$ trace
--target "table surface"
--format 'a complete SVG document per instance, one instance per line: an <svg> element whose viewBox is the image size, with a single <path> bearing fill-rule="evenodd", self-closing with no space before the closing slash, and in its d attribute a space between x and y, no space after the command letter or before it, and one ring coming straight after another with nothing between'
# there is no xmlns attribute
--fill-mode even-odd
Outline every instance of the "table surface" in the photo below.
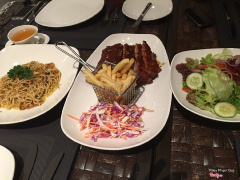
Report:
<svg viewBox="0 0 240 180"><path fill-rule="evenodd" d="M200 117L184 109L173 97L170 114L167 123L162 131L153 139L149 142L141 146L129 150L119 151L103 151L89 148L84 146L80 148L76 154L71 170L69 173L69 179L77 180L78 179L114 179L118 180L133 179L152 179L156 180L161 179L209 179L211 170L222 170L218 172L226 179L239 179L238 166L234 138L235 135L239 135L239 124L226 123L214 121ZM171 14L161 19L141 23L140 27L136 33L143 34L153 34L160 38L166 49L170 62L176 53L188 50L199 49L224 47L224 45L220 40L216 23L209 27L199 28L192 23L184 14L184 10L189 7L202 7L210 16L215 17L212 1L208 0L172 0L173 4L173 10ZM87 59L93 53L94 49L78 49L81 55L82 59ZM134 20L127 18L123 29L123 33L131 33L131 26L134 22ZM59 111L59 118L61 114Z"/></svg>

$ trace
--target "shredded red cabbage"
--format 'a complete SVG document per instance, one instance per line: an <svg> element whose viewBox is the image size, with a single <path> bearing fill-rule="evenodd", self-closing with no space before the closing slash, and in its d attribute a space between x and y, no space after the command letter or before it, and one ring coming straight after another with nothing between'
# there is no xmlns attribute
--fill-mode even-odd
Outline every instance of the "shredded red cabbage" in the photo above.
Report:
<svg viewBox="0 0 240 180"><path fill-rule="evenodd" d="M108 104L104 102L99 102L96 106L91 106L88 112L83 112L80 118L79 122L82 128L80 129L86 129L89 131L85 135L85 137L89 137L92 140L96 142L98 138L122 138L124 139L136 137L140 135L144 132L144 123L142 119L143 112L147 110L147 109L143 107L139 107L135 104L130 105L126 106L124 105L120 105L116 103L112 104Z"/></svg>

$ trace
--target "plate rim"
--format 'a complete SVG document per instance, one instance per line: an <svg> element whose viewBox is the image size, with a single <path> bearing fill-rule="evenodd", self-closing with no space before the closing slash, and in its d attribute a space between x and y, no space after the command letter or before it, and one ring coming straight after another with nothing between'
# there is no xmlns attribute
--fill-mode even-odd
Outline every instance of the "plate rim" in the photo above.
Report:
<svg viewBox="0 0 240 180"><path fill-rule="evenodd" d="M64 118L63 116L65 115L64 112L66 108L68 100L68 99L71 95L71 92L74 87L75 82L74 81L73 87L69 93L63 107L61 117L61 123L60 123L62 131L63 131L66 136L75 142L82 145L96 149L105 150L124 150L134 148L144 144L150 141L160 133L166 125L169 117L171 106L172 99L172 95L171 91L170 84L166 84L167 87L168 85L169 91L168 104L167 111L165 114L166 118L164 123L161 128L157 131L156 131L154 135L150 136L152 137L145 140L130 146L124 147L96 147L96 145L87 144L83 142L80 142L74 138L72 138L68 132L67 133L63 124ZM170 74L170 64L168 56L165 48L161 40L156 36L152 34L137 34L121 33L117 33L115 34L109 35L105 40L101 42L99 46L95 49L95 51L100 47L105 44L108 40L115 37L116 36L139 36L137 37L147 36L155 38L157 38L159 42L160 42L165 54L166 54L167 58L168 64L164 64L166 65L168 69L167 72L169 76ZM93 55L94 57L94 52L93 52L87 61L92 58ZM76 81L81 75L80 74L80 72L76 78ZM146 38L141 38L141 42L143 39L147 41Z"/></svg>
<svg viewBox="0 0 240 180"><path fill-rule="evenodd" d="M171 74L175 71L176 73L176 68L172 66L175 65L177 60L176 59L183 54L187 54L190 52L197 52L208 51L210 52L214 50L215 51L219 51L219 53L225 48L207 48L205 49L198 49L183 51L176 54L174 56L171 62L170 79L170 86L173 94L175 98L181 106L185 108L187 110L198 116L203 117L207 119L221 122L234 123L238 123L240 122L240 118L239 120L235 119L236 120L229 118L223 118L213 114L211 112L204 110L202 110L199 108L189 103L189 105L198 108L198 109L200 112L197 112L190 108L183 104L185 103L181 101L177 95L177 94L174 88L173 87L173 81L172 83L173 76L172 78L173 74ZM226 49L235 50L240 50L240 48L228 48ZM202 113L200 113L202 112L206 112L206 113L211 115L214 117L209 117L209 116ZM184 62L185 60L184 58L183 60L178 62L179 63ZM240 117L240 114L238 114L236 115ZM179 76L181 77L180 73ZM235 115L234 119L236 117ZM206 53L205 55L207 55Z"/></svg>

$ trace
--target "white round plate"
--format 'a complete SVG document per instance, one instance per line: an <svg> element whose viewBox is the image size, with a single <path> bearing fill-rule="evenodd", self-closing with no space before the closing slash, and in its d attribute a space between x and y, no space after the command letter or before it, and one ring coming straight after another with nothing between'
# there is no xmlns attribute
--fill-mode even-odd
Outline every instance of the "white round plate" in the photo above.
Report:
<svg viewBox="0 0 240 180"><path fill-rule="evenodd" d="M211 49L193 50L189 51L181 52L175 55L172 61L171 66L171 72L170 76L171 82L171 88L175 97L180 104L185 108L190 111L200 116L214 120L218 121L229 122L240 122L240 114L237 114L235 117L231 118L223 118L213 114L211 112L204 110L202 110L187 101L186 98L187 93L183 91L182 90L182 75L176 71L176 65L181 63L185 63L185 58L189 57L192 58L197 59L201 59L201 57L205 57L207 54L212 53L212 55L219 53L221 53L223 49L219 48L217 49ZM236 49L228 48L232 51L234 55L240 54L240 49Z"/></svg>
<svg viewBox="0 0 240 180"><path fill-rule="evenodd" d="M47 44L50 40L49 36L45 34L41 33L38 33L39 37L40 37L39 41L38 41L34 44ZM6 47L13 45L14 44L10 41L9 41L5 44L5 48Z"/></svg>
<svg viewBox="0 0 240 180"><path fill-rule="evenodd" d="M68 114L78 118L81 116L82 112L88 111L91 106L97 104L97 98L92 87L85 82L85 75L80 71L67 98L61 116L61 127L63 131L69 138L78 143L87 146L98 149L109 150L120 150L132 148L138 146L147 142L153 138L162 130L166 123L169 115L172 95L170 87L170 67L168 57L165 49L159 38L150 34L122 34L115 34L111 35L104 40L91 55L87 61L90 65L96 66L102 54L102 50L109 46L119 43L133 45L137 43L142 43L143 40L147 42L153 52L156 53L158 61L165 63L158 77L152 83L145 86L145 91L137 102L138 106L145 107L154 110L154 112L145 112L143 116L143 120L145 124L145 128L150 129L139 136L125 140L118 138L106 139L100 138L95 142L89 138L84 138L85 131L80 131L76 121L67 117Z"/></svg>
<svg viewBox="0 0 240 180"><path fill-rule="evenodd" d="M77 68L73 68L79 65L74 60L56 48L55 45L46 44L29 44L25 45L18 46L20 45L9 46L0 51L0 78L7 74L8 71L16 65L23 64L27 63L31 61L37 61L41 63L49 63L53 62L56 66L62 73L60 83L60 88L55 91L51 96L47 98L45 102L40 106L25 110L19 111L21 110L7 110L0 107L0 124L10 124L22 122L29 120L42 114L46 112L58 104L67 93L72 85L77 73ZM69 53L73 54L69 49L64 46L60 46ZM74 48L75 51L78 52L77 49Z"/></svg>
<svg viewBox="0 0 240 180"><path fill-rule="evenodd" d="M104 0L52 0L39 12L35 19L36 23L37 23L43 26L52 27L63 27L75 25L85 21L89 19L98 13L103 8L104 4Z"/></svg>
<svg viewBox="0 0 240 180"><path fill-rule="evenodd" d="M143 19L143 21L149 21L159 19L164 17L171 13L173 8L173 5L171 0L151 0L153 1L145 0L126 0L123 5L122 10L124 14L130 18L137 20L138 18L148 3L151 2L152 4L151 8L150 8L146 14Z"/></svg>
<svg viewBox="0 0 240 180"><path fill-rule="evenodd" d="M8 149L3 146L0 145L0 160L1 158L0 163L0 179L3 180L12 180L14 176L15 166L15 160L13 155Z"/></svg>

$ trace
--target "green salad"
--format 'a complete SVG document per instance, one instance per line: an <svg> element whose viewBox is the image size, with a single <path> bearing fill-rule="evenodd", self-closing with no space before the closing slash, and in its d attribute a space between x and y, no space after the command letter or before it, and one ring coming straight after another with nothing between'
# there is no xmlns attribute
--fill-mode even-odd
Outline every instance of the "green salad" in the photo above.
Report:
<svg viewBox="0 0 240 180"><path fill-rule="evenodd" d="M200 59L186 58L186 63L177 64L176 67L177 71L182 74L182 90L187 93L186 98L189 102L201 109L209 111L221 117L230 118L236 116L236 114L240 114L240 55L235 55L228 49L223 49L222 53L217 54L213 55L212 54L208 54Z"/></svg>

